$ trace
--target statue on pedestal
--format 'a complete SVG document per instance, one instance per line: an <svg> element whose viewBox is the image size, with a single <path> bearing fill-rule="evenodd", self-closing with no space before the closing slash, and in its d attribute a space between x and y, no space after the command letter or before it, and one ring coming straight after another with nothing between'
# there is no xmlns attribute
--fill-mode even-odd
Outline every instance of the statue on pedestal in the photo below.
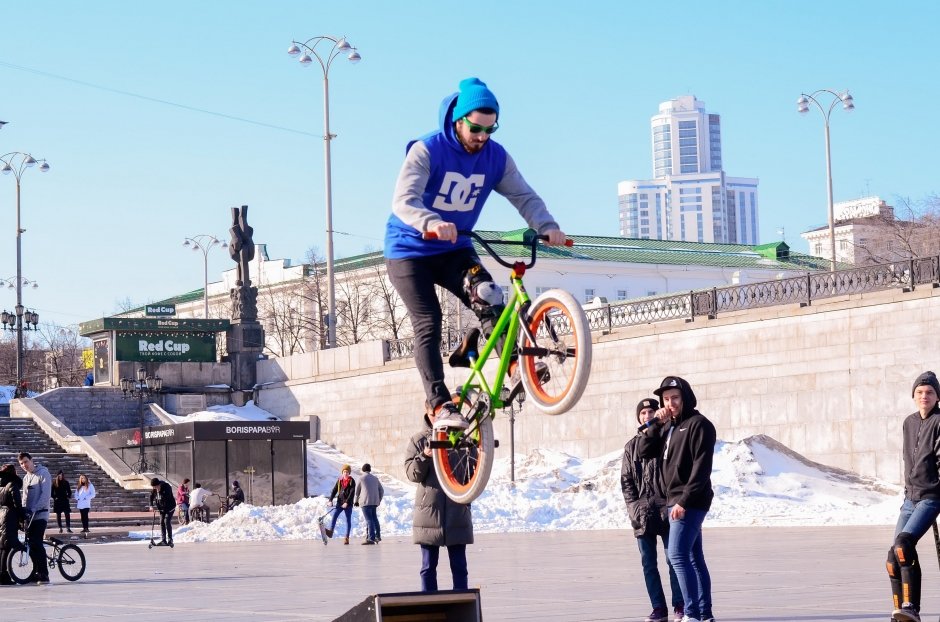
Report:
<svg viewBox="0 0 940 622"><path fill-rule="evenodd" d="M237 273L236 286L229 292L233 304L232 311L232 319L243 321L257 321L257 288L251 286L249 267L255 253L255 246L252 238L253 229L247 222L247 214L248 206L232 207L232 219L233 223L230 229L231 239L229 245L230 256L237 264Z"/></svg>

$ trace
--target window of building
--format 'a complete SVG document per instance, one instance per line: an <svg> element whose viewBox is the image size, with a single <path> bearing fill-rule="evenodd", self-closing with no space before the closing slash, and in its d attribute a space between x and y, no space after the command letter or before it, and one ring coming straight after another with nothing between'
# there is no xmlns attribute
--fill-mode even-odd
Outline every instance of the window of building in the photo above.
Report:
<svg viewBox="0 0 940 622"><path fill-rule="evenodd" d="M648 292L647 290L647 296L655 296L657 295L657 291L653 290L649 290Z"/></svg>
<svg viewBox="0 0 940 622"><path fill-rule="evenodd" d="M617 300L619 301L623 301L628 299L628 290L622 289L621 290L617 290Z"/></svg>
<svg viewBox="0 0 940 622"><path fill-rule="evenodd" d="M595 288L586 288L584 291L584 303L588 303L592 302L595 296Z"/></svg>

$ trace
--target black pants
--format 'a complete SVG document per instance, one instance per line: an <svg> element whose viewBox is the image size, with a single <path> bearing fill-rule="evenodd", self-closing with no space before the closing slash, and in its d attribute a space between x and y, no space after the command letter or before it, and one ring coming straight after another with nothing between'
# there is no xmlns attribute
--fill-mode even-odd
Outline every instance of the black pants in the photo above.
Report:
<svg viewBox="0 0 940 622"><path fill-rule="evenodd" d="M57 521L58 528L61 530L62 528L62 514L65 513L66 525L66 529L70 529L70 510L71 509L67 508L63 510L55 510Z"/></svg>
<svg viewBox="0 0 940 622"><path fill-rule="evenodd" d="M39 580L48 581L49 576L48 569L47 560L43 543L44 535L47 525L47 519L33 519L29 525L26 532L26 536L30 549L30 557L33 563L33 577Z"/></svg>
<svg viewBox="0 0 940 622"><path fill-rule="evenodd" d="M433 408L451 400L451 395L444 383L445 376L440 352L443 315L434 286L440 286L452 293L467 307L471 309L470 300L463 286L464 274L475 266L482 266L476 277L481 280L493 280L484 269L477 254L471 249L459 249L454 251L420 258L386 260L388 275L410 314L415 340L414 350L415 364L419 371L428 401ZM484 323L484 332L491 332L493 321Z"/></svg>
<svg viewBox="0 0 940 622"><path fill-rule="evenodd" d="M89 516L90 508L81 508L79 510L81 518L82 526L83 531L88 532L89 530Z"/></svg>
<svg viewBox="0 0 940 622"><path fill-rule="evenodd" d="M160 511L161 540L165 542L173 542L172 527L172 522L174 511L170 510L169 512Z"/></svg>

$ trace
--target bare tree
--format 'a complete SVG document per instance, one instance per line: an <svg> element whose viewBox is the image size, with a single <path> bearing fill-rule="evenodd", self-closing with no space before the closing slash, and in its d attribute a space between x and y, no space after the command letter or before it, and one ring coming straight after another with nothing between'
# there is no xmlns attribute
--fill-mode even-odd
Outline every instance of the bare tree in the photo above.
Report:
<svg viewBox="0 0 940 622"><path fill-rule="evenodd" d="M865 231L864 237L854 242L858 265L881 264L940 254L940 195L934 194L922 200L915 202L908 198L897 198L897 208L883 210L876 216L864 219Z"/></svg>
<svg viewBox="0 0 940 622"><path fill-rule="evenodd" d="M388 277L386 267L382 264L376 264L370 272L372 296L375 306L375 318L374 325L377 337L394 340L410 337L412 332L409 318L401 298Z"/></svg>
<svg viewBox="0 0 940 622"><path fill-rule="evenodd" d="M326 288L326 265L325 258L321 255L316 247L311 247L307 252L305 259L306 268L301 292L302 301L307 311L302 318L302 328L314 349L325 349L327 340L327 325L325 321L328 304Z"/></svg>
<svg viewBox="0 0 940 622"><path fill-rule="evenodd" d="M64 386L81 386L88 372L83 363L82 352L90 347L90 341L82 337L72 328L59 326L55 324L40 324L36 334L37 349L41 354L41 358L44 363L44 388L50 388Z"/></svg>
<svg viewBox="0 0 940 622"><path fill-rule="evenodd" d="M357 270L347 270L340 273L336 278L337 300L337 345L350 345L361 342L370 337L374 329L377 316L373 309L372 301L373 285L370 273Z"/></svg>

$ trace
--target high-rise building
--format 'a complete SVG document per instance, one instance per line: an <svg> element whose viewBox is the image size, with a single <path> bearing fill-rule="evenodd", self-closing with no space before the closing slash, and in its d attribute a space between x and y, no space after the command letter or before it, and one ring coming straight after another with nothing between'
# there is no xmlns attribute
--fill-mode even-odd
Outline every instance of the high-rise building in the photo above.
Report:
<svg viewBox="0 0 940 622"><path fill-rule="evenodd" d="M707 113L703 103L690 94L660 104L659 113L651 118L653 169L654 180L622 180L618 185L621 236L632 238L747 244L758 244L758 179L725 176L722 166L720 115Z"/></svg>

